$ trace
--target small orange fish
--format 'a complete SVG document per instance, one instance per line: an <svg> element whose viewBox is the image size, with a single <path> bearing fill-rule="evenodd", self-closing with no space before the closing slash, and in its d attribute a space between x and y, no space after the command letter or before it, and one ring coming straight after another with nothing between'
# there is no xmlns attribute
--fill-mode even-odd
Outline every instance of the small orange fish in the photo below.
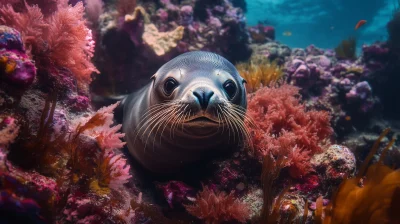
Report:
<svg viewBox="0 0 400 224"><path fill-rule="evenodd" d="M361 20L356 24L355 29L356 30L362 26L368 21L365 20Z"/></svg>
<svg viewBox="0 0 400 224"><path fill-rule="evenodd" d="M346 116L345 119L346 121L350 121L351 120L351 116Z"/></svg>

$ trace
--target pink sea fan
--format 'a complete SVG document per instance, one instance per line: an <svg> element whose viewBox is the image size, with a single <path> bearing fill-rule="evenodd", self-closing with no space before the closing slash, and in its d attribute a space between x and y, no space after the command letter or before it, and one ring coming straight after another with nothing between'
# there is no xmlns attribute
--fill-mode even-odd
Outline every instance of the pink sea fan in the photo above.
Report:
<svg viewBox="0 0 400 224"><path fill-rule="evenodd" d="M125 142L122 142L120 138L124 137L125 133L118 133L122 125L118 125L111 127L113 123L114 114L113 113L114 109L118 106L120 102L116 103L111 105L100 109L95 113L88 117L82 117L72 122L72 129L75 130L79 129L78 127L86 126L82 133L90 136L96 139L101 149L108 151L122 148L125 144Z"/></svg>
<svg viewBox="0 0 400 224"><path fill-rule="evenodd" d="M249 95L248 106L248 114L255 122L258 126L251 130L253 143L257 153L261 156L271 153L276 156L282 155L288 157L288 163L286 164L292 177L299 178L305 175L312 170L311 166L307 163L314 154L322 152L322 147L329 139L333 131L330 125L330 115L324 111L306 111L305 107L300 103L299 88L287 84L277 87L265 87L257 91L253 94Z"/></svg>
<svg viewBox="0 0 400 224"><path fill-rule="evenodd" d="M8 116L8 117L0 118L0 147L2 146L6 146L11 143L13 143L15 139L18 135L19 129L19 125L17 124L17 120L13 118Z"/></svg>

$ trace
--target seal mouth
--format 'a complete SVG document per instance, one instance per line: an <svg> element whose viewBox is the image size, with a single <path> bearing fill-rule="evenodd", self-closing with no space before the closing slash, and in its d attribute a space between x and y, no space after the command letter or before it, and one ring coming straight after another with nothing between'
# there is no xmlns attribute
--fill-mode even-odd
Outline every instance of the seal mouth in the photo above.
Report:
<svg viewBox="0 0 400 224"><path fill-rule="evenodd" d="M189 120L184 123L208 123L219 124L219 122L213 120L207 117L203 116L199 117L197 117Z"/></svg>

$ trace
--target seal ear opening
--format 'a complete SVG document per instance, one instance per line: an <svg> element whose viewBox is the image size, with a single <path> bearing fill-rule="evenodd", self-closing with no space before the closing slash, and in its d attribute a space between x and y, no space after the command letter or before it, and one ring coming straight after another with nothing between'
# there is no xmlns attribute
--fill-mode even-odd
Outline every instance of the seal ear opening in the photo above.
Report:
<svg viewBox="0 0 400 224"><path fill-rule="evenodd" d="M156 76L156 74L152 75L150 79L152 82L152 83L154 87Z"/></svg>

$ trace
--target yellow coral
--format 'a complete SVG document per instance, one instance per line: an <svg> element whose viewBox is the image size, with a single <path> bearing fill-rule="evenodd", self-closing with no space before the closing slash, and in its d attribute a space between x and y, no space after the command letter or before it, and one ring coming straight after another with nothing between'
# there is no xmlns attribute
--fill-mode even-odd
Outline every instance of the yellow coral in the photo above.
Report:
<svg viewBox="0 0 400 224"><path fill-rule="evenodd" d="M144 42L151 47L158 56L161 56L170 51L171 49L176 47L178 42L179 41L183 38L184 28L183 26L178 26L175 30L168 32L159 32L157 28L154 24L147 24L146 23L144 32L142 37L143 37Z"/></svg>
<svg viewBox="0 0 400 224"><path fill-rule="evenodd" d="M275 62L270 62L267 58L263 57L264 58L253 57L249 62L236 64L236 67L240 74L246 81L246 88L248 93L254 92L260 88L269 85L269 84L277 81L282 78L283 72L280 66Z"/></svg>
<svg viewBox="0 0 400 224"><path fill-rule="evenodd" d="M6 56L1 56L0 59L0 66L5 69L4 70L6 74L11 74L16 68L17 64L15 60L12 60Z"/></svg>

